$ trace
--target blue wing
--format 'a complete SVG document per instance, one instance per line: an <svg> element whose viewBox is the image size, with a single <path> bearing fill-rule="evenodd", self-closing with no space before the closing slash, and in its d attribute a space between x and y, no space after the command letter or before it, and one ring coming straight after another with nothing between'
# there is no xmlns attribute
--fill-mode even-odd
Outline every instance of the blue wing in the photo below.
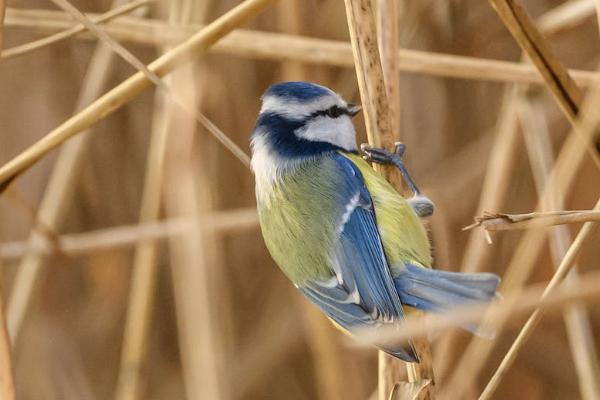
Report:
<svg viewBox="0 0 600 400"><path fill-rule="evenodd" d="M358 328L375 327L385 324L396 324L403 319L403 310L388 265L377 226L373 203L360 172L351 161L337 152L333 157L339 170L340 192L346 204L339 205L346 208L337 231L338 237L329 263L335 275L328 281L311 281L305 286L298 288L339 325L351 332ZM406 361L417 361L416 353L411 343L408 347L381 345L383 350Z"/></svg>

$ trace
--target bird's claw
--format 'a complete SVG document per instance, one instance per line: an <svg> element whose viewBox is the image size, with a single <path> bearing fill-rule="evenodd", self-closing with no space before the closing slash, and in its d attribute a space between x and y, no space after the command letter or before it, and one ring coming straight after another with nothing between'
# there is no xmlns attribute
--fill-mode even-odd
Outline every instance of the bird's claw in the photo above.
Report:
<svg viewBox="0 0 600 400"><path fill-rule="evenodd" d="M393 153L383 148L373 147L367 144L362 144L361 149L363 153L363 159L369 162L385 165L393 165L398 168L407 184L413 193L413 195L408 202L419 217L427 217L432 215L434 210L434 203L422 194L409 174L402 159L407 146L400 142L396 142Z"/></svg>
<svg viewBox="0 0 600 400"><path fill-rule="evenodd" d="M361 149L363 153L363 159L369 162L385 165L395 165L402 162L402 157L404 153L405 149L405 145L403 143L397 142L393 153L384 148L373 147L365 143L361 145Z"/></svg>

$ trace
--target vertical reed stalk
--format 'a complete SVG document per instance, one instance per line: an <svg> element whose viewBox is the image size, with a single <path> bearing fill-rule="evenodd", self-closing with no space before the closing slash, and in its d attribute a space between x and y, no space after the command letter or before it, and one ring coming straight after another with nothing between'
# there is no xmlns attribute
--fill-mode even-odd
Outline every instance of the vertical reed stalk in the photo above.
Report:
<svg viewBox="0 0 600 400"><path fill-rule="evenodd" d="M365 119L369 143L374 146L391 148L397 140L392 129L392 124L389 112L388 93L384 79L384 74L378 49L376 27L373 11L369 0L345 0L346 12L355 62L357 76ZM421 399L428 399L433 397L433 373L429 351L429 347L426 341L414 342L421 363L408 363L406 367L410 381L408 394L394 390L394 398L407 398L414 395ZM403 366L399 360L393 360L383 354L380 358L381 365L379 371L379 376L384 379L380 384L380 389L379 399L390 397L389 389L394 387L399 383L389 381L399 376L398 370ZM392 172L387 168L384 172L388 177ZM390 58L386 51L386 59ZM388 70L390 74L395 73Z"/></svg>

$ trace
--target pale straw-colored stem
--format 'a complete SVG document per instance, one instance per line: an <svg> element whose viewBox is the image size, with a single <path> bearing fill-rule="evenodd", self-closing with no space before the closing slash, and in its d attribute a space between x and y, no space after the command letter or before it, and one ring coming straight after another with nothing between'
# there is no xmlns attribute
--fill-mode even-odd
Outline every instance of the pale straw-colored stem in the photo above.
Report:
<svg viewBox="0 0 600 400"><path fill-rule="evenodd" d="M370 0L345 0L346 11L357 76L365 119L368 140L372 146L391 148L397 140L393 131L389 111L388 93L384 78L384 74L378 49L375 19ZM406 366L410 382L408 385L414 389L398 394L395 398L406 397L407 393L419 391L418 398L429 399L433 397L434 380L428 345L426 341L422 340L415 344L421 364L410 363ZM379 376L384 378L380 388L379 399L389 397L391 393L386 393L398 383L389 381L400 374L389 369L401 368L400 360L391 360L386 356L382 356ZM388 177L391 172L390 168L383 171ZM390 54L385 54L386 60Z"/></svg>
<svg viewBox="0 0 600 400"><path fill-rule="evenodd" d="M569 342L573 355L582 397L587 400L592 400L600 398L600 387L598 383L600 379L597 354L593 341L593 334L589 316L586 308L582 305L577 303L566 308L563 315L566 326ZM552 167L553 159L551 138L548 125L545 121L545 116L539 100L534 95L527 97L522 93L519 103L519 117L524 135L537 193L540 199L543 195L544 187ZM559 226L549 230L550 248L554 267L558 269L561 261L565 256L571 241L571 236L566 226ZM566 278L566 283L572 287L578 287L578 266L574 264L571 271ZM553 209L564 209L564 203L550 196L546 208ZM600 210L598 216L600 220Z"/></svg>
<svg viewBox="0 0 600 400"><path fill-rule="evenodd" d="M86 108L69 119L6 164L0 168L0 190L4 190L13 179L26 170L46 154L73 136L97 122L134 98L152 83L143 72L138 72L108 92ZM275 0L247 0L202 29L192 37L163 55L148 65L148 69L160 77L189 62L192 55L205 52L207 48L238 26L267 8Z"/></svg>
<svg viewBox="0 0 600 400"><path fill-rule="evenodd" d="M237 29L214 46L209 51L221 54L233 55L250 59L285 60L343 67L353 67L353 58L350 44L342 41L304 37L286 34ZM544 81L534 66L514 62L423 51L408 49L399 49L397 55L398 68L401 72L461 79L518 83L543 84ZM202 25L167 25L164 21L126 17L122 17L103 25L104 30L115 39L148 46L175 45L188 38L201 29ZM64 18L65 14L59 11L35 10L21 10L8 8L7 13L7 26L24 27L43 32L52 32L73 27L73 21ZM595 72L571 69L570 73L579 85L588 86L600 80L600 74ZM86 39L96 39L88 33L82 33L79 37ZM568 20L573 24L582 20ZM98 14L85 14L93 18Z"/></svg>
<svg viewBox="0 0 600 400"><path fill-rule="evenodd" d="M510 348L479 398L481 400L489 399L508 370L516 358L519 351L523 346L531 335L543 315L542 310L536 309L526 322L522 329ZM598 224L594 222L586 222L569 248L548 285L544 291L541 298L544 299L552 293L567 276L571 269L577 256L586 242L598 227ZM581 288L571 285L570 286L574 291L581 290ZM595 209L600 210L600 200L598 200Z"/></svg>
<svg viewBox="0 0 600 400"><path fill-rule="evenodd" d="M489 213L476 218L478 222L464 229L471 229L478 226L490 231L521 230L535 228L545 228L558 225L573 224L581 223L591 221L600 221L600 212L592 210L567 210L563 211L543 212L537 212L518 214Z"/></svg>
<svg viewBox="0 0 600 400"><path fill-rule="evenodd" d="M6 59L26 54L50 45L58 43L74 36L86 30L85 25L79 24L38 40L37 40L3 50L0 55L0 59ZM103 23L127 13L135 10L142 6L149 4L156 0L135 0L128 3L113 8L109 11L103 14L90 18L95 24Z"/></svg>

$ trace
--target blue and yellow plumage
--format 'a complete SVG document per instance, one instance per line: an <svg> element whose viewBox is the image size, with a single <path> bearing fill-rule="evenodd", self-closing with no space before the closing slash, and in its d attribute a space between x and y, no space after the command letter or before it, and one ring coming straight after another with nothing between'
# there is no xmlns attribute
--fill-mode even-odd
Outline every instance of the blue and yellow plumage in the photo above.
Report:
<svg viewBox="0 0 600 400"><path fill-rule="evenodd" d="M499 280L493 274L461 274L430 270L432 261L428 237L413 207L357 154L355 134L351 118L360 108L347 103L328 88L305 82L284 82L272 86L264 93L261 111L252 137L252 167L255 174L258 214L265 243L276 263L301 292L339 326L350 332L360 328L400 322L404 315L404 305L427 311L438 311L456 304L471 301L486 301L493 297ZM412 346L382 346L383 350L406 361L418 361Z"/></svg>

